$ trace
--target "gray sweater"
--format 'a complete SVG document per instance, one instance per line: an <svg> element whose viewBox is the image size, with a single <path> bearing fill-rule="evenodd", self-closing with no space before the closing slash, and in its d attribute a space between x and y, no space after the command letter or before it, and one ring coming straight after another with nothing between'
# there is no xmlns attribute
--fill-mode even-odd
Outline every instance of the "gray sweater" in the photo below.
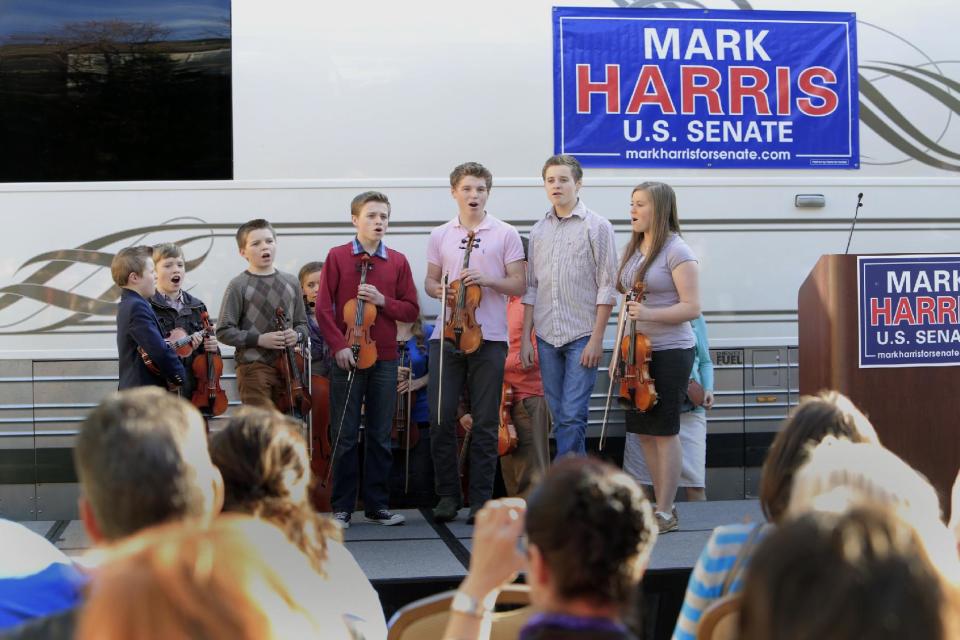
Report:
<svg viewBox="0 0 960 640"><path fill-rule="evenodd" d="M272 364L282 351L263 349L257 346L259 335L278 330L276 309L283 308L289 326L299 333L302 341L308 334L306 315L302 292L297 278L292 275L278 271L269 275L258 275L245 271L228 283L221 305L216 331L219 342L236 347L236 364L258 362Z"/></svg>

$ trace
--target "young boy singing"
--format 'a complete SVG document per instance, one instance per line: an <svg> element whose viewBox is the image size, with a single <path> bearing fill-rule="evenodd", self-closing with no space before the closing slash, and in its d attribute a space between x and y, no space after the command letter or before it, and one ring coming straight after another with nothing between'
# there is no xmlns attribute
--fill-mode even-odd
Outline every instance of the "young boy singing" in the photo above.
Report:
<svg viewBox="0 0 960 640"><path fill-rule="evenodd" d="M584 454L590 396L595 384L605 329L616 298L616 253L613 228L609 221L587 208L579 198L583 172L579 162L572 155L556 155L547 160L542 171L544 186L551 208L530 231L527 291L523 299L525 308L521 350L521 360L524 366L532 366L535 358L530 330L535 330L542 380L547 402L554 421L554 432L558 458L570 452Z"/></svg>
<svg viewBox="0 0 960 640"><path fill-rule="evenodd" d="M254 219L240 226L236 235L240 255L248 262L248 268L229 283L224 293L216 335L219 342L236 347L236 371L241 403L272 408L286 384L275 367L285 348L294 346L307 335L305 308L299 282L295 276L277 270L274 265L277 245L275 230L266 219ZM277 329L278 307L284 310L288 325L284 331Z"/></svg>
<svg viewBox="0 0 960 640"><path fill-rule="evenodd" d="M180 389L180 395L189 401L197 385L192 366L194 359L205 351L215 353L219 350L215 336L211 335L205 339L201 334L203 327L201 314L208 310L202 301L194 297L182 288L186 277L186 265L182 248L174 243L165 243L153 247L153 259L157 274L156 291L149 301L158 320L164 336L169 336L174 329L180 328L189 336L193 336L191 343L193 350L190 355L182 359L185 372L184 384ZM202 344L204 350L199 350Z"/></svg>
<svg viewBox="0 0 960 640"><path fill-rule="evenodd" d="M343 528L349 527L356 501L359 476L357 447L362 405L365 417L364 473L362 491L366 521L387 525L402 524L405 517L388 511L389 477L392 460L390 432L395 408L397 381L397 361L396 322L414 322L419 314L416 289L408 262L404 255L385 246L383 239L388 227L391 209L388 198L382 193L370 191L356 195L351 204L351 222L358 232L351 242L331 249L325 261L316 306L316 316L322 335L334 356L335 364L331 373L331 440L334 447L332 506L335 518ZM376 345L376 363L367 368L358 369L351 346L344 337L348 327L343 317L343 309L351 299L376 306L377 316L369 332ZM368 256L365 284L361 284L361 261Z"/></svg>
<svg viewBox="0 0 960 640"><path fill-rule="evenodd" d="M119 360L119 389L150 385L165 387L182 385L185 377L184 368L176 354L165 341L158 321L147 299L154 295L156 283L156 274L152 257L152 249L148 245L121 249L112 260L111 273L116 285L122 288L117 317L117 340ZM158 373L151 372L142 354L147 356Z"/></svg>
<svg viewBox="0 0 960 640"><path fill-rule="evenodd" d="M442 394L440 393L441 347L446 318L439 318L430 340L430 367L439 374L430 376L428 385L431 423L431 444L439 502L432 513L437 521L450 521L456 517L461 501L455 428L458 401L465 380L469 391L473 424L469 452L469 478L470 524L476 512L492 497L496 470L499 409L508 341L506 314L507 296L519 296L525 292L524 253L519 235L514 227L493 217L485 208L492 184L492 174L481 163L469 162L456 167L450 175L451 193L458 206L457 217L431 231L427 253L428 262L425 289L430 297L441 298L443 289L441 280L445 274L450 282L460 279L461 286L479 285L482 298L476 312L477 323L481 325L483 340L480 348L468 355L445 344L442 353ZM472 230L475 235L468 268L462 269L468 235ZM442 403L438 422L438 395Z"/></svg>

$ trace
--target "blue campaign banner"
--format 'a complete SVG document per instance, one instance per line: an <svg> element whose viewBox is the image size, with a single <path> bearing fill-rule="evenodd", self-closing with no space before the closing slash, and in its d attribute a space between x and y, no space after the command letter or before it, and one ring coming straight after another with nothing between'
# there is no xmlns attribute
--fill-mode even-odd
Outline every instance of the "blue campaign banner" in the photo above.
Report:
<svg viewBox="0 0 960 640"><path fill-rule="evenodd" d="M960 255L911 255L907 256L858 256L858 273L859 367L882 367L952 366L960 363Z"/></svg>
<svg viewBox="0 0 960 640"><path fill-rule="evenodd" d="M607 167L812 168L859 168L858 94L855 17L854 13L814 12L555 7L553 11L555 153L574 154L584 165Z"/></svg>

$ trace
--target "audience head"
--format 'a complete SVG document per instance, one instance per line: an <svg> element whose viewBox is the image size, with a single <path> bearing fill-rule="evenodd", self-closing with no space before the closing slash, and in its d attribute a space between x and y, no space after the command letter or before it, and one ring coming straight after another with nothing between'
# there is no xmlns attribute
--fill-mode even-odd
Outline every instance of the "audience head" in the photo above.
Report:
<svg viewBox="0 0 960 640"><path fill-rule="evenodd" d="M868 501L892 508L909 520L939 521L941 516L939 500L935 490L926 479L895 454L876 443L856 443L829 436L809 451L808 459L796 472L790 497L788 511L790 515L800 515L810 510L840 512L851 502Z"/></svg>
<svg viewBox="0 0 960 640"><path fill-rule="evenodd" d="M110 394L92 411L82 425L74 451L75 463L81 487L80 513L91 539L95 542L120 539L151 525L190 517L209 518L219 510L222 488L219 474L211 463L202 415L191 404L157 387L141 387Z"/></svg>
<svg viewBox="0 0 960 640"><path fill-rule="evenodd" d="M834 392L825 392L816 396L804 397L776 435L763 465L760 483L760 502L767 519L772 522L778 522L786 512L796 471L806 461L810 445L815 445L828 436L847 439L853 442L878 442L877 434L869 421L844 395Z"/></svg>
<svg viewBox="0 0 960 640"><path fill-rule="evenodd" d="M797 640L815 638L822 640L898 640L905 638L944 639L956 636L956 589L942 578L916 530L891 510L874 505L863 505L840 514L812 512L783 523L759 544L747 571L739 620L741 640Z"/></svg>
<svg viewBox="0 0 960 640"><path fill-rule="evenodd" d="M535 595L540 577L549 583L548 589L557 601L585 600L597 605L625 609L631 605L657 535L652 509L636 482L620 469L594 458L570 457L553 464L527 500L526 525Z"/></svg>
<svg viewBox="0 0 960 640"><path fill-rule="evenodd" d="M287 535L309 558L315 570L323 573L327 538L340 539L340 530L332 521L316 514L309 502L309 486L312 479L306 445L299 432L299 423L275 411L245 406L231 416L226 426L212 437L210 445L211 458L222 474L225 490L224 511L245 513L268 520L282 529Z"/></svg>
<svg viewBox="0 0 960 640"><path fill-rule="evenodd" d="M278 529L267 523L243 516L223 516L207 527L191 522L157 527L131 538L114 550L109 561L99 570L82 613L76 637L80 640L118 640L136 637L140 640L251 640L297 638L348 638L347 626L320 619L317 609L323 606L325 590L332 588L304 564L303 558Z"/></svg>

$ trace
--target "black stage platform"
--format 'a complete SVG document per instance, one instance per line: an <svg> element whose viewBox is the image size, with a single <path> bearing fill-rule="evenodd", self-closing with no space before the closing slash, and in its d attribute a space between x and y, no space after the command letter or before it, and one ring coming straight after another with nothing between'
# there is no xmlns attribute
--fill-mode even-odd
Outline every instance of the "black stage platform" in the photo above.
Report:
<svg viewBox="0 0 960 640"><path fill-rule="evenodd" d="M345 533L346 544L379 593L388 619L399 607L421 597L456 587L465 575L469 561L472 527L465 524L466 510L461 511L459 519L448 524L434 524L425 517L425 510L400 510L407 518L406 525L389 527L364 522L362 512L355 512L352 525ZM748 520L759 521L763 518L758 501L744 500L676 504L680 517L680 530L660 537L655 546L643 584L644 629L647 638L669 638L681 604L689 575L714 526ZM79 556L90 545L79 521L38 521L22 523L55 542L68 555Z"/></svg>

